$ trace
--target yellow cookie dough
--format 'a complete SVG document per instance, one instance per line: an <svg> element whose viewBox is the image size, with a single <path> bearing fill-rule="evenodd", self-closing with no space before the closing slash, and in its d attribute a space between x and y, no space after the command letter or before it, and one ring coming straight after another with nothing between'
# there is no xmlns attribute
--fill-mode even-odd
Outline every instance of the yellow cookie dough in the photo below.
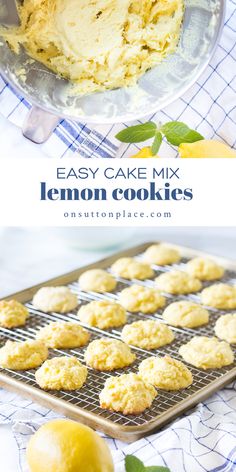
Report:
<svg viewBox="0 0 236 472"><path fill-rule="evenodd" d="M179 262L181 258L180 252L176 249L168 244L161 243L159 244L155 244L150 246L145 252L143 256L143 259L147 262L151 264L155 264L161 266L173 264Z"/></svg>
<svg viewBox="0 0 236 472"><path fill-rule="evenodd" d="M110 371L126 367L134 362L136 357L135 354L133 354L128 345L119 340L106 338L102 338L91 342L85 352L85 360L87 365L97 370L104 371Z"/></svg>
<svg viewBox="0 0 236 472"><path fill-rule="evenodd" d="M83 273L79 278L79 282L81 290L86 291L91 291L99 293L109 292L113 291L116 287L117 283L114 277L110 274L104 270L100 269L92 269Z"/></svg>
<svg viewBox="0 0 236 472"><path fill-rule="evenodd" d="M179 39L183 13L183 2L179 0L120 0L24 0L22 5L19 9L21 24L19 28L11 29L2 33L14 51L18 53L21 45L25 47L31 57L35 58L60 75L71 80L77 84L76 90L79 94L135 84L138 78L149 69L158 64L169 54L175 51Z"/></svg>
<svg viewBox="0 0 236 472"><path fill-rule="evenodd" d="M120 292L119 297L119 301L122 306L127 310L134 313L138 312L147 313L153 313L164 306L166 302L165 298L161 294L157 289L150 288L135 284L127 288Z"/></svg>
<svg viewBox="0 0 236 472"><path fill-rule="evenodd" d="M196 257L188 262L186 265L186 271L192 276L204 281L210 281L219 279L223 277L225 270L225 269L213 260L206 258L200 257Z"/></svg>
<svg viewBox="0 0 236 472"><path fill-rule="evenodd" d="M208 323L209 319L209 314L207 310L199 305L189 301L179 301L171 304L164 310L163 315L164 320L169 324L176 327L194 328Z"/></svg>
<svg viewBox="0 0 236 472"><path fill-rule="evenodd" d="M119 276L129 280L134 279L142 280L153 277L154 272L150 265L130 257L119 258L112 266L111 269L113 273L117 276Z"/></svg>
<svg viewBox="0 0 236 472"><path fill-rule="evenodd" d="M123 329L121 335L122 339L125 343L133 345L147 350L156 349L172 342L174 338L174 334L168 326L163 323L153 320L142 320L126 325Z"/></svg>
<svg viewBox="0 0 236 472"><path fill-rule="evenodd" d="M157 397L157 392L153 386L141 379L141 377L133 373L108 378L105 383L104 387L99 396L100 402L100 406L104 409L122 413L125 415L138 415L151 406L153 401Z"/></svg>
<svg viewBox="0 0 236 472"><path fill-rule="evenodd" d="M77 295L71 292L69 288L62 286L56 287L42 287L34 296L32 301L34 308L38 309L46 313L51 312L66 313L73 310L77 307L78 303Z"/></svg>
<svg viewBox="0 0 236 472"><path fill-rule="evenodd" d="M17 301L15 300L4 300L0 301L0 326L2 327L11 329L12 328L24 325L29 315L29 313L26 307Z"/></svg>
<svg viewBox="0 0 236 472"><path fill-rule="evenodd" d="M108 329L114 327L118 327L123 325L127 322L127 317L125 309L117 303L110 301L104 300L99 301L93 301L81 307L78 312L78 316L81 322L88 324L89 326L96 327L102 329Z"/></svg>
<svg viewBox="0 0 236 472"><path fill-rule="evenodd" d="M173 294L186 294L199 291L202 287L201 282L197 279L189 275L186 272L174 270L176 271L167 272L160 275L155 279L156 286L159 290Z"/></svg>
<svg viewBox="0 0 236 472"><path fill-rule="evenodd" d="M231 344L235 344L236 342L236 313L232 313L234 314L227 314L220 316L216 322L215 327L215 333L217 337L221 339L226 341Z"/></svg>
<svg viewBox="0 0 236 472"><path fill-rule="evenodd" d="M66 390L70 391L80 389L84 384L86 380L87 376L87 370L86 366L82 365L76 357L70 357L64 356L62 357L55 357L43 363L43 365L37 370L35 374L35 378L37 383L42 389L47 390Z"/></svg>
<svg viewBox="0 0 236 472"><path fill-rule="evenodd" d="M202 304L210 306L215 308L222 309L236 309L236 286L220 283L219 284L215 284L211 286L204 289L201 294L201 300Z"/></svg>
<svg viewBox="0 0 236 472"><path fill-rule="evenodd" d="M48 348L63 349L70 349L85 346L88 342L91 334L77 323L73 322L67 322L59 321L57 322L52 322L42 328L38 331L35 338L44 342Z"/></svg>
<svg viewBox="0 0 236 472"><path fill-rule="evenodd" d="M210 338L203 336L196 336L191 339L187 344L180 346L179 353L183 358L186 362L198 368L205 369L215 369L220 368L224 366L230 365L234 360L234 355L229 344L224 341L220 341L215 337Z"/></svg>
<svg viewBox="0 0 236 472"><path fill-rule="evenodd" d="M139 367L139 374L142 379L158 388L170 391L173 390L178 390L186 388L192 384L193 378L190 370L181 362L168 356L161 357L151 357L146 359L142 361Z"/></svg>
<svg viewBox="0 0 236 472"><path fill-rule="evenodd" d="M13 370L26 370L35 368L39 366L47 359L48 355L48 350L45 344L41 341L33 340L22 342L14 342L8 340L4 346L0 350L0 367L7 368Z"/></svg>

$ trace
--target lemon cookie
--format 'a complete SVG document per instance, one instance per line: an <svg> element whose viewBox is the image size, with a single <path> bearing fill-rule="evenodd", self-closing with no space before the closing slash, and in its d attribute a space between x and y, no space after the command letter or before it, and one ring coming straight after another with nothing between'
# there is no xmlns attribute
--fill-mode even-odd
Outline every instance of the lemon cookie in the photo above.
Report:
<svg viewBox="0 0 236 472"><path fill-rule="evenodd" d="M163 315L164 320L169 324L176 327L181 327L194 328L208 323L209 319L209 314L207 310L201 306L192 302L188 301L179 301L171 304L164 310Z"/></svg>
<svg viewBox="0 0 236 472"><path fill-rule="evenodd" d="M110 274L104 270L100 269L93 269L85 272L79 277L79 281L80 287L83 291L91 291L99 293L109 292L113 291L116 287L117 283L114 277Z"/></svg>
<svg viewBox="0 0 236 472"><path fill-rule="evenodd" d="M172 342L174 338L174 334L168 326L163 323L153 320L142 320L126 325L123 329L121 335L122 339L125 343L133 345L147 350L156 349Z"/></svg>
<svg viewBox="0 0 236 472"><path fill-rule="evenodd" d="M216 322L215 327L215 333L217 337L228 342L228 343L235 344L236 342L236 313L232 314L227 314L220 316Z"/></svg>
<svg viewBox="0 0 236 472"><path fill-rule="evenodd" d="M105 383L104 387L99 396L100 402L100 406L104 409L123 413L125 415L138 415L151 406L153 401L157 395L156 389L151 385L141 379L141 377L133 373L108 378Z"/></svg>
<svg viewBox="0 0 236 472"><path fill-rule="evenodd" d="M158 388L170 391L173 390L178 390L186 388L192 384L193 380L192 374L190 370L181 362L168 356L161 357L151 357L146 359L142 361L139 367L139 374L142 379Z"/></svg>
<svg viewBox="0 0 236 472"><path fill-rule="evenodd" d="M215 337L210 338L203 336L196 336L191 339L187 344L181 346L178 353L182 356L185 361L194 366L205 370L208 369L220 368L224 366L230 365L234 360L234 355L229 344L224 341L220 341Z"/></svg>
<svg viewBox="0 0 236 472"><path fill-rule="evenodd" d="M76 295L67 287L61 286L55 287L43 287L34 295L33 300L33 306L38 309L46 313L51 312L66 313L76 308L78 304L78 300Z"/></svg>
<svg viewBox="0 0 236 472"><path fill-rule="evenodd" d="M180 262L181 257L180 252L176 249L170 245L162 243L158 244L155 244L150 246L145 252L143 256L143 259L147 262L151 264L155 264L161 266L167 265Z"/></svg>
<svg viewBox="0 0 236 472"><path fill-rule="evenodd" d="M12 328L24 325L29 315L29 313L26 307L17 301L15 300L4 300L0 301L0 326L2 327L11 329Z"/></svg>
<svg viewBox="0 0 236 472"><path fill-rule="evenodd" d="M205 305L220 309L236 309L236 286L220 283L219 284L215 284L211 286L204 289L201 294L201 302Z"/></svg>
<svg viewBox="0 0 236 472"><path fill-rule="evenodd" d="M157 311L157 309L161 308L165 305L166 301L165 299L158 290L140 285L135 284L130 287L126 288L120 292L119 297L119 301L124 308L129 311L134 313L138 312L147 313L153 313Z"/></svg>
<svg viewBox="0 0 236 472"><path fill-rule="evenodd" d="M186 294L199 291L202 287L200 280L196 279L185 272L176 270L176 271L167 272L160 275L155 279L156 287L160 290L172 294Z"/></svg>
<svg viewBox="0 0 236 472"><path fill-rule="evenodd" d="M37 383L42 389L47 390L76 390L81 388L84 384L86 380L87 376L87 368L75 357L70 357L65 356L61 357L55 357L43 363L43 365L37 370L35 374L35 378Z"/></svg>
<svg viewBox="0 0 236 472"><path fill-rule="evenodd" d="M192 276L204 281L211 281L219 279L223 277L225 270L223 267L218 264L213 260L206 258L200 257L196 257L188 262L186 265L186 271Z"/></svg>
<svg viewBox="0 0 236 472"><path fill-rule="evenodd" d="M23 342L14 342L8 340L4 346L0 350L0 363L1 367L10 369L15 370L26 370L35 368L39 366L47 359L48 355L48 350L46 346L42 341L34 340L30 340Z"/></svg>
<svg viewBox="0 0 236 472"><path fill-rule="evenodd" d="M126 367L134 362L136 358L135 354L133 354L128 345L119 340L106 338L102 338L91 342L85 352L85 360L87 365L97 370L104 371L110 371Z"/></svg>
<svg viewBox="0 0 236 472"><path fill-rule="evenodd" d="M67 322L59 321L57 322L52 322L42 328L38 331L36 335L36 339L43 341L47 347L51 348L60 349L68 349L72 348L81 347L87 344L91 334L77 323L73 322Z"/></svg>
<svg viewBox="0 0 236 472"><path fill-rule="evenodd" d="M144 262L141 262L133 258L129 257L125 257L120 259L119 259L112 265L111 269L113 273L117 276L119 276L129 280L134 279L142 280L153 277L154 272L150 265Z"/></svg>
<svg viewBox="0 0 236 472"><path fill-rule="evenodd" d="M125 309L117 303L110 301L104 300L99 301L93 301L81 307L78 312L78 316L81 322L88 324L89 326L96 327L102 329L108 329L114 327L118 327L123 325L126 323L127 317Z"/></svg>

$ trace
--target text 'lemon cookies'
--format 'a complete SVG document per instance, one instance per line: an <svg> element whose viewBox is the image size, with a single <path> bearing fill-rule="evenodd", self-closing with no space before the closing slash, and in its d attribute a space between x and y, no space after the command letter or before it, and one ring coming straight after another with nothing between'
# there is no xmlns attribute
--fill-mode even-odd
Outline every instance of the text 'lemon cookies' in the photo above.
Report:
<svg viewBox="0 0 236 472"><path fill-rule="evenodd" d="M112 272L117 276L130 280L134 279L143 280L153 277L154 272L150 265L130 257L125 257L117 260L111 267Z"/></svg>
<svg viewBox="0 0 236 472"><path fill-rule="evenodd" d="M174 334L166 324L153 320L141 320L127 325L123 329L121 335L123 341L128 344L142 348L147 350L156 349L172 342L174 338Z"/></svg>
<svg viewBox="0 0 236 472"><path fill-rule="evenodd" d="M151 357L146 359L142 361L139 367L139 374L143 380L157 387L158 388L170 391L173 390L178 390L186 388L193 383L193 378L191 373L189 369L181 362L168 356L163 357Z"/></svg>
<svg viewBox="0 0 236 472"><path fill-rule="evenodd" d="M47 390L76 390L81 388L84 384L86 380L87 376L87 370L86 366L82 365L76 357L70 357L65 356L61 357L55 357L43 363L43 365L37 370L35 374L35 378L37 383L42 389Z"/></svg>
<svg viewBox="0 0 236 472"><path fill-rule="evenodd" d="M99 396L101 408L123 413L125 415L136 415L141 413L152 405L153 401L157 395L157 392L153 386L145 382L137 374L131 373L115 377L111 377L106 380L104 387Z"/></svg>
<svg viewBox="0 0 236 472"><path fill-rule="evenodd" d="M225 269L213 260L208 258L198 257L196 257L188 262L186 265L186 271L192 276L204 281L211 281L219 279L223 277L225 270Z"/></svg>
<svg viewBox="0 0 236 472"><path fill-rule="evenodd" d="M178 353L182 356L185 361L194 366L198 368L205 369L214 369L220 368L224 366L230 365L234 360L234 356L230 346L226 341L220 341L214 337L210 338L203 336L196 336L191 339L187 344L181 346Z"/></svg>
<svg viewBox="0 0 236 472"><path fill-rule="evenodd" d="M85 352L85 360L87 365L97 370L104 371L111 371L117 369L123 368L131 364L135 361L136 356L133 354L128 345L119 340L106 338L102 338L91 342Z"/></svg>
<svg viewBox="0 0 236 472"><path fill-rule="evenodd" d="M93 301L81 307L78 312L78 316L81 322L85 323L92 327L96 327L100 329L108 329L114 327L118 327L123 325L126 323L127 317L125 309L117 303L110 301L104 300L99 301Z"/></svg>
<svg viewBox="0 0 236 472"><path fill-rule="evenodd" d="M109 292L113 291L116 287L117 283L114 277L110 274L104 270L100 269L92 269L83 273L79 278L79 283L81 290L86 291L91 291L99 293Z"/></svg>
<svg viewBox="0 0 236 472"><path fill-rule="evenodd" d="M150 264L155 264L161 266L173 264L179 262L181 258L180 252L175 248L167 244L161 243L159 244L155 244L150 246L145 252L143 256L143 260Z"/></svg>
<svg viewBox="0 0 236 472"><path fill-rule="evenodd" d="M47 347L51 348L60 349L68 349L72 348L81 347L87 344L91 334L77 323L73 322L67 322L59 321L57 322L52 322L47 325L43 327L38 331L36 335L36 339L43 341Z"/></svg>
<svg viewBox="0 0 236 472"><path fill-rule="evenodd" d="M207 310L199 305L189 301L179 301L171 304L164 310L163 315L163 319L169 324L173 326L178 327L194 328L208 323L209 319L209 314Z"/></svg>
<svg viewBox="0 0 236 472"><path fill-rule="evenodd" d="M34 295L33 300L33 304L34 308L38 309L46 313L53 312L66 313L76 308L78 304L78 300L76 295L67 287L61 286L56 287L43 287Z"/></svg>
<svg viewBox="0 0 236 472"><path fill-rule="evenodd" d="M172 294L186 294L199 291L202 287L200 280L196 279L185 272L175 270L177 271L172 271L164 273L158 276L155 280L156 287L160 290Z"/></svg>
<svg viewBox="0 0 236 472"><path fill-rule="evenodd" d="M215 308L222 309L236 309L236 286L220 283L219 284L215 284L211 286L204 289L201 294L201 302L205 305L211 306Z"/></svg>
<svg viewBox="0 0 236 472"><path fill-rule="evenodd" d="M13 370L26 370L35 368L39 366L47 359L48 355L48 349L42 341L37 341L33 340L22 342L14 342L8 340L4 346L0 350L0 367L7 368Z"/></svg>
<svg viewBox="0 0 236 472"><path fill-rule="evenodd" d="M29 313L26 307L17 301L15 300L3 300L1 301L0 302L0 326L11 329L12 328L24 325L29 315Z"/></svg>
<svg viewBox="0 0 236 472"><path fill-rule="evenodd" d="M130 287L126 288L120 292L119 297L119 301L124 308L129 311L134 313L138 312L147 313L153 313L157 311L157 309L161 308L165 305L166 301L165 299L158 290L140 285L135 284Z"/></svg>
<svg viewBox="0 0 236 472"><path fill-rule="evenodd" d="M216 322L215 327L215 333L217 337L228 342L232 344L236 344L236 313L232 313L234 314L227 314L220 316Z"/></svg>

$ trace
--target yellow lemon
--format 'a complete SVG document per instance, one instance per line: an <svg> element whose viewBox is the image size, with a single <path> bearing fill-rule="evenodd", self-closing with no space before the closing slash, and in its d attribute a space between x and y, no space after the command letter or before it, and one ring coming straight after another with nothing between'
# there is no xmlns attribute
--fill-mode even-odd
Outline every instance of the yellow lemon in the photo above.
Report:
<svg viewBox="0 0 236 472"><path fill-rule="evenodd" d="M146 147L142 148L139 152L134 155L131 156L131 158L145 158L158 157L157 155L155 156L152 155L151 147Z"/></svg>
<svg viewBox="0 0 236 472"><path fill-rule="evenodd" d="M182 143L179 147L179 153L182 158L236 158L236 151L225 144L221 142L214 140L202 140L192 143Z"/></svg>
<svg viewBox="0 0 236 472"><path fill-rule="evenodd" d="M53 420L43 425L34 435L30 440L27 449L27 459L29 466L30 472L114 472L114 467L110 451L105 441L96 433L88 427L73 421L64 419L62 420Z"/></svg>

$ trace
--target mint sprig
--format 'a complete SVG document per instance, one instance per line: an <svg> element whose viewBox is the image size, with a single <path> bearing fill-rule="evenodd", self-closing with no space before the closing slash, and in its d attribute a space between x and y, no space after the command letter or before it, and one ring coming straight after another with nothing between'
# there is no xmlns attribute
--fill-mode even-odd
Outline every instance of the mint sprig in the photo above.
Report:
<svg viewBox="0 0 236 472"><path fill-rule="evenodd" d="M170 472L170 469L162 466L151 466L145 467L145 466L141 460L136 457L132 455L127 455L125 459L125 462L126 472Z"/></svg>
<svg viewBox="0 0 236 472"><path fill-rule="evenodd" d="M178 146L183 143L191 143L204 139L202 135L196 131L191 129L185 124L181 122L173 121L162 125L161 130L163 134L164 134L168 142L173 145Z"/></svg>
<svg viewBox="0 0 236 472"><path fill-rule="evenodd" d="M129 127L123 130L116 135L116 138L122 142L127 143L136 143L144 141L151 138L155 136L156 131L157 127L155 123L151 122L147 122L147 123Z"/></svg>

